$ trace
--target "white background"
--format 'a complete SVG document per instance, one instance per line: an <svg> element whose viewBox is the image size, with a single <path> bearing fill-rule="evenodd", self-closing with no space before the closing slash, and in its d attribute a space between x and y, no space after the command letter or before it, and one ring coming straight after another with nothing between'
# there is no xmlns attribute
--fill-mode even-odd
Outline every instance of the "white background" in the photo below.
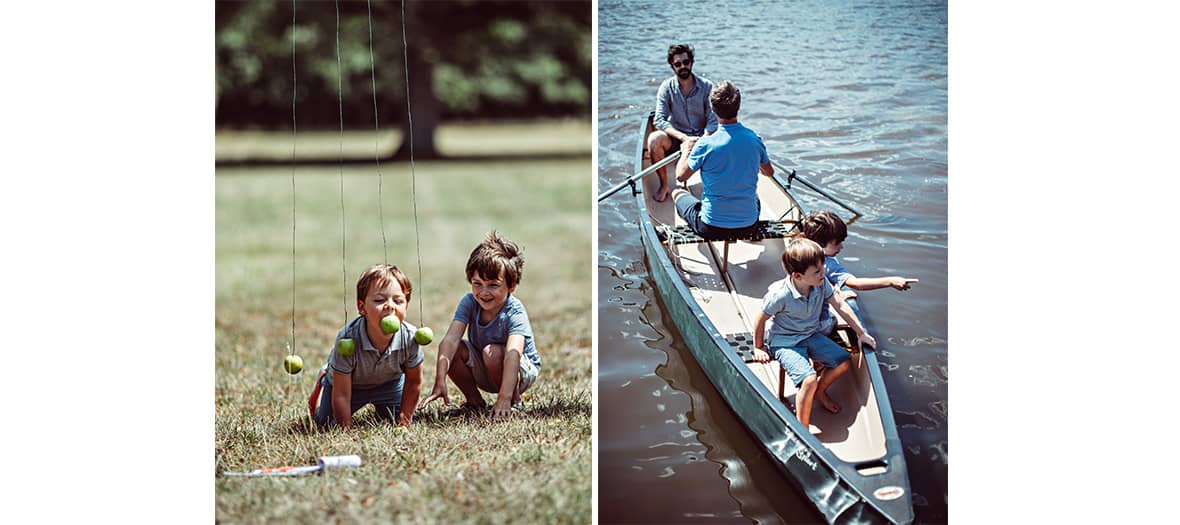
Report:
<svg viewBox="0 0 1180 525"><path fill-rule="evenodd" d="M1178 461L1169 432L1179 413L1169 387L1176 383L1176 234L1178 83L1177 9L1137 2L1115 4L955 2L949 8L950 515L955 522L1149 522L1169 498ZM214 519L214 6L183 3L76 2L33 7L29 2L7 5L0 28L4 75L0 87L0 230L5 250L0 262L6 400L0 436L5 454L4 508L27 521L87 520L208 522Z"/></svg>

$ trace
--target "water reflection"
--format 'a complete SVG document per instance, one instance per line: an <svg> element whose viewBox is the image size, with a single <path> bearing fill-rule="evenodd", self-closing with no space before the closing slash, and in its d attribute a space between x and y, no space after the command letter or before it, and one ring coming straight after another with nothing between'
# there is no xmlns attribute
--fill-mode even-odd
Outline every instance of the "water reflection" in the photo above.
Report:
<svg viewBox="0 0 1180 525"><path fill-rule="evenodd" d="M739 505L743 522L750 518L757 523L781 523L784 516L791 516L801 522L823 521L823 517L797 491L776 468L756 440L751 437L708 380L678 336L674 334L671 346L664 349L668 360L656 368L656 373L673 388L689 396L692 405L687 414L687 424L694 432L682 433L687 438L692 438L705 446L704 458L721 466L718 472L728 483L728 492ZM661 312L655 307L644 310L644 315L661 316Z"/></svg>

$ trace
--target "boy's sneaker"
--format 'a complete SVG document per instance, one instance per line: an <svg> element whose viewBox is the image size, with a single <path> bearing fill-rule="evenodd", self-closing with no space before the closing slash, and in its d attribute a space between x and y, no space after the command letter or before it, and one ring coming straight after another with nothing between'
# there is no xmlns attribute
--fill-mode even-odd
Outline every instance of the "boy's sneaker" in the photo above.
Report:
<svg viewBox="0 0 1180 525"><path fill-rule="evenodd" d="M485 403L475 404L464 402L459 407L445 411L443 414L446 417L457 417L477 414L488 411L488 405Z"/></svg>

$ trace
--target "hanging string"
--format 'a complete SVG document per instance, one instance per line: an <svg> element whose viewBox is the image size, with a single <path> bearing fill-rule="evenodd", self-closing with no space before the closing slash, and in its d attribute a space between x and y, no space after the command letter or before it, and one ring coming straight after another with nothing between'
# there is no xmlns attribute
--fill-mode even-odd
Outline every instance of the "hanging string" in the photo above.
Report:
<svg viewBox="0 0 1180 525"><path fill-rule="evenodd" d="M297 346L295 341L296 291L296 277L295 273L296 255L296 190L295 167L297 133L296 106L297 85L296 60L296 39L295 0L292 0L292 54L292 152L291 156L292 164L291 168L292 208L291 222L292 226L291 260L292 268L292 287L291 296L292 300L291 321L291 344L288 349L289 355L293 355Z"/></svg>
<svg viewBox="0 0 1180 525"><path fill-rule="evenodd" d="M403 38L403 46L406 88L407 117L409 134L410 158L411 167L413 215L414 221L416 254L417 260L419 281L421 290L418 295L419 299L419 319L421 323L425 324L423 310L424 282L420 253L420 245L416 205L416 183L413 147L413 129L410 96L410 88L408 64L408 44L406 34L405 0L402 0L401 7Z"/></svg>
<svg viewBox="0 0 1180 525"><path fill-rule="evenodd" d="M379 127L379 117L377 103L375 77L375 60L373 50L373 40L371 6L371 1L367 1L368 14L369 44L371 67L371 79L375 130L374 139L374 150L379 187L379 194L378 198L379 206L379 215L384 253L384 260L385 264L389 264L388 250L384 224L382 189L383 183L383 176L381 172L380 156L378 147Z"/></svg>
<svg viewBox="0 0 1180 525"><path fill-rule="evenodd" d="M347 276L346 253L346 232L344 198L343 159L343 122L342 99L342 71L340 51L340 29L339 0L335 1L336 12L336 50L338 81L338 105L340 129L339 148L338 152L339 158L339 173L341 220L342 233L341 240L343 298L344 310L344 321L347 325L348 319Z"/></svg>

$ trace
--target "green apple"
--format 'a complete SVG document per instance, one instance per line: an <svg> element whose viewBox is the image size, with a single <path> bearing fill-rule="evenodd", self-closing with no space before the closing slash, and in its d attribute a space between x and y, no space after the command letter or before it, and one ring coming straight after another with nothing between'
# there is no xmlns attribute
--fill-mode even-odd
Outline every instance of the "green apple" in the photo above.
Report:
<svg viewBox="0 0 1180 525"><path fill-rule="evenodd" d="M396 315L388 315L381 319L381 329L386 334L392 334L398 332L400 328L400 321Z"/></svg>
<svg viewBox="0 0 1180 525"><path fill-rule="evenodd" d="M343 338L339 340L337 348L340 355L344 357L350 357L354 354L355 348L355 343L352 339L348 338Z"/></svg>
<svg viewBox="0 0 1180 525"><path fill-rule="evenodd" d="M414 335L414 341L420 345L427 345L431 343L433 339L433 333L431 328L427 327L422 327L417 329Z"/></svg>
<svg viewBox="0 0 1180 525"><path fill-rule="evenodd" d="M303 364L301 357L297 355L288 355L284 360L284 369L292 375L297 374L301 371Z"/></svg>

